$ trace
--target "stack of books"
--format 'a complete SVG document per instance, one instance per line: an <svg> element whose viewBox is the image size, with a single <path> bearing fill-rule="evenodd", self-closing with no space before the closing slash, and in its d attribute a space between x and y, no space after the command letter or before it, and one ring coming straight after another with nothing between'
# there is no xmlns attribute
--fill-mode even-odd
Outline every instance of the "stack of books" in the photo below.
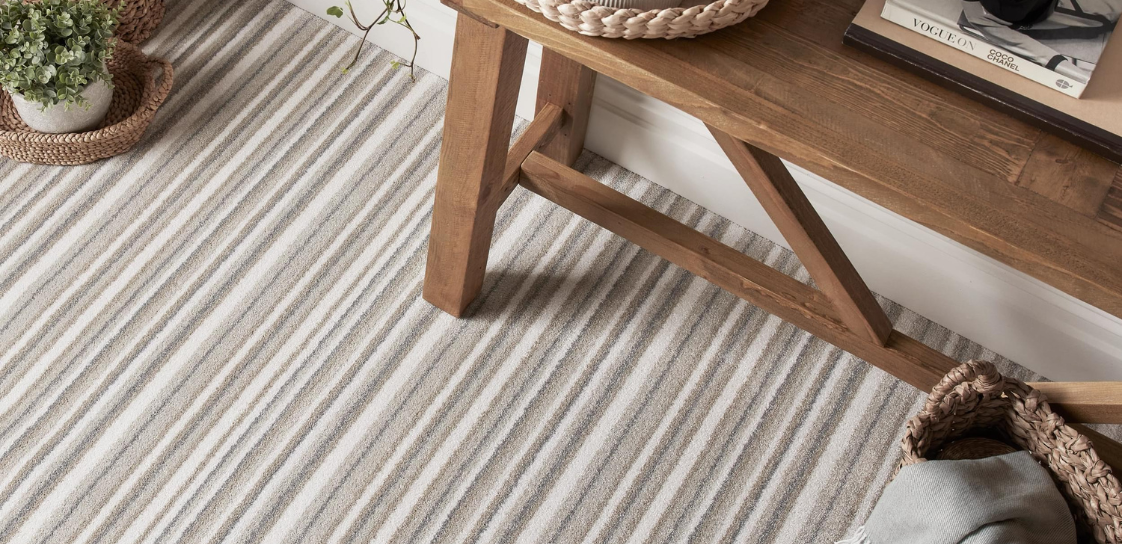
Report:
<svg viewBox="0 0 1122 544"><path fill-rule="evenodd" d="M1122 39L1110 40L1122 10L1122 0L869 0L846 33L845 41L939 83L996 107L1117 161L1122 161Z"/></svg>

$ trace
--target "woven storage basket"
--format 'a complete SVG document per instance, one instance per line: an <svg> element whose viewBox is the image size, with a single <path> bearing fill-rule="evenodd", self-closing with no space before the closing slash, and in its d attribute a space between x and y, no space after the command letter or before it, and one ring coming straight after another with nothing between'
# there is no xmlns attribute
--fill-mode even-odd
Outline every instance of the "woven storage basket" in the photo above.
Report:
<svg viewBox="0 0 1122 544"><path fill-rule="evenodd" d="M1003 442L989 438L971 437L955 441L942 448L936 458L940 460L973 460L1002 455L1018 451L1017 449Z"/></svg>
<svg viewBox="0 0 1122 544"><path fill-rule="evenodd" d="M161 22L165 11L164 0L105 0L112 7L120 6L119 23L115 35L122 40L133 44L137 44L147 39Z"/></svg>
<svg viewBox="0 0 1122 544"><path fill-rule="evenodd" d="M908 422L902 445L904 455L898 468L926 461L927 457L958 438L976 433L995 432L1011 445L1027 451L1052 474L1073 512L1077 526L1084 535L1090 534L1100 544L1122 544L1122 488L1108 465L1099 458L1088 438L1067 425L1062 418L1051 410L1042 393L1015 379L1002 376L990 362L971 361L953 370L932 390L922 411Z"/></svg>
<svg viewBox="0 0 1122 544"><path fill-rule="evenodd" d="M160 59L149 59L133 45L120 41L113 56L107 63L113 78L114 89L112 102L106 118L98 129L84 133L48 134L36 132L25 125L18 115L7 92L0 91L0 154L18 161L42 164L65 165L85 164L123 153L131 148L138 142L171 89L174 71L167 61ZM156 72L162 70L160 81L156 81Z"/></svg>
<svg viewBox="0 0 1122 544"><path fill-rule="evenodd" d="M587 0L516 0L525 6L570 30L589 36L632 39L643 38L661 38L668 39L693 37L736 24L754 15L765 6L768 0L719 0L706 5L670 8L661 10L644 10L607 7L595 4Z"/></svg>
<svg viewBox="0 0 1122 544"><path fill-rule="evenodd" d="M114 35L122 40L133 44L137 44L147 39L161 22L165 11L164 0L104 0L104 3L112 7L120 7L118 26ZM41 0L24 0L25 3L35 3Z"/></svg>

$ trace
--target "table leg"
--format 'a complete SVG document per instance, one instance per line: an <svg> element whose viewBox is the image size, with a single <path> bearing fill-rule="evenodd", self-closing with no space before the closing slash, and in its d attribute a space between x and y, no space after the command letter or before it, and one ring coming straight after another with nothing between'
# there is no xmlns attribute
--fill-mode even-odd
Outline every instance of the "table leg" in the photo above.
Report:
<svg viewBox="0 0 1122 544"><path fill-rule="evenodd" d="M540 111L546 105L551 103L561 107L564 113L559 131L539 152L566 165L571 165L583 150L596 73L592 70L547 48L543 49L535 111Z"/></svg>
<svg viewBox="0 0 1122 544"><path fill-rule="evenodd" d="M457 22L444 128L423 293L424 299L458 318L481 290L494 224L496 211L489 203L493 194L501 188L527 45L526 39L501 28L494 28L462 15Z"/></svg>

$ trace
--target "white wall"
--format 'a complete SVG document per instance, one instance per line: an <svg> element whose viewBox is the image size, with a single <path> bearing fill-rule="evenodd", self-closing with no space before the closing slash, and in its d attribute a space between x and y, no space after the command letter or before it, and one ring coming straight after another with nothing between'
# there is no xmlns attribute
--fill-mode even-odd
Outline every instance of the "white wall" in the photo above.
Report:
<svg viewBox="0 0 1122 544"><path fill-rule="evenodd" d="M872 289L1040 373L1057 380L1122 380L1122 319L1110 315L883 208L802 169L790 165L794 175ZM661 102L604 77L598 79L586 147L599 154L770 239L786 244L700 122ZM409 19L422 37L418 65L447 78L449 71L456 13L435 0L411 0ZM531 118L541 47L531 43L518 111L522 117ZM411 55L411 39L403 29L390 27L374 29L370 41L401 56ZM298 6L356 33L347 20L325 15L333 0L288 0ZM358 13L373 16L374 0L354 0Z"/></svg>

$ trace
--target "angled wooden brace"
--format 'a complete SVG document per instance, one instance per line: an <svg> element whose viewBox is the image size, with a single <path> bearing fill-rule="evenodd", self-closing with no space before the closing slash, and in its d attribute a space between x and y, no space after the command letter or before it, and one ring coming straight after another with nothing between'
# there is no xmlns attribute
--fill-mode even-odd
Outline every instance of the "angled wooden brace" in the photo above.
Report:
<svg viewBox="0 0 1122 544"><path fill-rule="evenodd" d="M886 343L892 330L892 325L868 288L790 173L778 157L741 141L709 125L708 128L819 287L835 306L844 324L855 333L881 345Z"/></svg>

